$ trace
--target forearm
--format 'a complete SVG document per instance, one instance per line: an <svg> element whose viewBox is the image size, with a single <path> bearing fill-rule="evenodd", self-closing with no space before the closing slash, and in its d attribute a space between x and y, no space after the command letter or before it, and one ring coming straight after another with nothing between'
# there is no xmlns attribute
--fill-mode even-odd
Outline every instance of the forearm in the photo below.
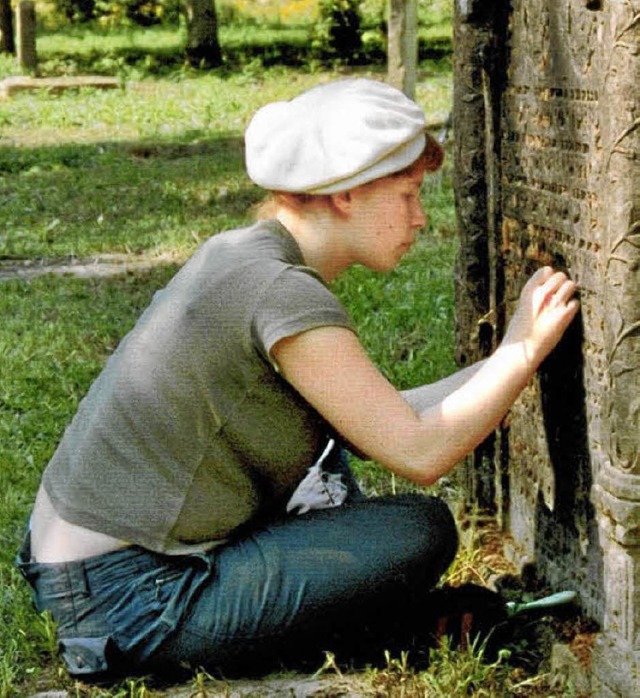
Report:
<svg viewBox="0 0 640 698"><path fill-rule="evenodd" d="M486 358L464 368L434 383L425 385L402 391L401 392L406 401L410 404L414 411L419 414L425 411L429 408L441 402L449 395L464 385L471 377L475 375L486 362Z"/></svg>
<svg viewBox="0 0 640 698"><path fill-rule="evenodd" d="M439 402L430 405L420 413L419 426L406 442L407 452L403 460L411 465L409 471L404 474L411 479L426 484L432 484L482 442L499 424L517 397L533 376L536 366L526 354L524 347L520 342L499 347L492 357L472 367L462 377L469 377Z"/></svg>
<svg viewBox="0 0 640 698"><path fill-rule="evenodd" d="M562 273L545 267L537 271L523 288L518 306L508 326L503 343L469 380L448 395L438 404L434 404L421 412L416 426L402 436L403 441L395 443L406 448L402 458L409 478L428 484L436 480L476 447L496 428L519 394L533 376L540 363L555 346L579 309L579 302L573 298L577 286Z"/></svg>

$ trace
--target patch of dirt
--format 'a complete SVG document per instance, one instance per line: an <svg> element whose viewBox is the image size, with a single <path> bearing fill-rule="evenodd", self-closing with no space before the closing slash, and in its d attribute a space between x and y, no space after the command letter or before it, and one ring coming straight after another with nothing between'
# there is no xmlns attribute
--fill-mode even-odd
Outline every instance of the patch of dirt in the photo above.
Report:
<svg viewBox="0 0 640 698"><path fill-rule="evenodd" d="M193 682L187 685L177 686L158 692L152 689L144 695L157 698L307 698L373 698L376 694L370 682L359 676L334 675L317 677L297 676L256 680L208 680L200 684ZM86 696L81 687L77 686L80 694L70 691L50 691L34 694L29 698L70 698L75 695Z"/></svg>
<svg viewBox="0 0 640 698"><path fill-rule="evenodd" d="M159 265L174 263L180 263L184 261L180 256L172 254L148 255L105 254L82 259L72 257L53 259L31 259L9 258L0 259L0 281L12 279L29 279L39 276L50 274L64 276L73 276L81 278L105 277L147 270Z"/></svg>

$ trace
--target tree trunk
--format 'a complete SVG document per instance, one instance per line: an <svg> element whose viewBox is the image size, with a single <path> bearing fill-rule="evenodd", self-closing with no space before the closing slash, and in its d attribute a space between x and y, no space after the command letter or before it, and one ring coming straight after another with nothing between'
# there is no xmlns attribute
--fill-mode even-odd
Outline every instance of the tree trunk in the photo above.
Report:
<svg viewBox="0 0 640 698"><path fill-rule="evenodd" d="M0 53L4 52L12 54L15 54L15 45L13 27L13 17L12 13L11 0L0 0Z"/></svg>
<svg viewBox="0 0 640 698"><path fill-rule="evenodd" d="M396 87L400 89L408 96L413 98L415 93L418 46L417 33L417 0L389 0L388 52L388 76L391 83Z"/></svg>
<svg viewBox="0 0 640 698"><path fill-rule="evenodd" d="M187 40L185 52L187 61L191 66L199 68L208 68L219 66L222 61L217 29L217 18L214 0L185 0L187 24Z"/></svg>

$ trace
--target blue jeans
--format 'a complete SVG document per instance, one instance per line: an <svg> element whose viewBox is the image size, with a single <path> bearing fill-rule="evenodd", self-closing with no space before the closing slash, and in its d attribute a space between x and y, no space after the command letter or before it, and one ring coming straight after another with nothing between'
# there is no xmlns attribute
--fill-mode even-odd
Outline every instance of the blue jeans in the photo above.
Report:
<svg viewBox="0 0 640 698"><path fill-rule="evenodd" d="M184 665L243 672L270 668L273 662L304 656L320 660L325 649L340 652L338 659L366 644L370 653L390 649L395 637L400 646L419 633L421 614L431 589L452 561L457 548L456 527L448 507L439 499L415 495L358 499L335 509L319 510L266 523L206 553L178 557L160 555L135 546L76 562L49 564L31 563L28 536L18 558L19 567L33 588L37 609L49 610L57 623L60 649L72 675L132 672L161 666Z"/></svg>

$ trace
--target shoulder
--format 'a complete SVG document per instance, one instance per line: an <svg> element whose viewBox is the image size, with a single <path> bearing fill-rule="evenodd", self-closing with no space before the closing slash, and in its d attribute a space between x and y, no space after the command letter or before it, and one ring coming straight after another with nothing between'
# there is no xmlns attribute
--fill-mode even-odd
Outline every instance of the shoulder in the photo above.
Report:
<svg viewBox="0 0 640 698"><path fill-rule="evenodd" d="M202 258L210 259L213 255L218 260L221 256L235 259L239 262L262 261L272 260L292 265L303 265L304 261L301 251L295 240L282 225L275 220L264 220L243 228L235 229L216 234L207 240L201 247L192 259L195 263Z"/></svg>
<svg viewBox="0 0 640 698"><path fill-rule="evenodd" d="M163 295L174 303L181 298L191 305L198 302L210 303L215 299L215 305L219 310L221 304L228 302L233 298L244 299L248 302L249 298L258 296L287 268L300 266L304 261L295 240L275 221L265 221L247 227L229 230L214 235L204 242L176 275L165 289Z"/></svg>

